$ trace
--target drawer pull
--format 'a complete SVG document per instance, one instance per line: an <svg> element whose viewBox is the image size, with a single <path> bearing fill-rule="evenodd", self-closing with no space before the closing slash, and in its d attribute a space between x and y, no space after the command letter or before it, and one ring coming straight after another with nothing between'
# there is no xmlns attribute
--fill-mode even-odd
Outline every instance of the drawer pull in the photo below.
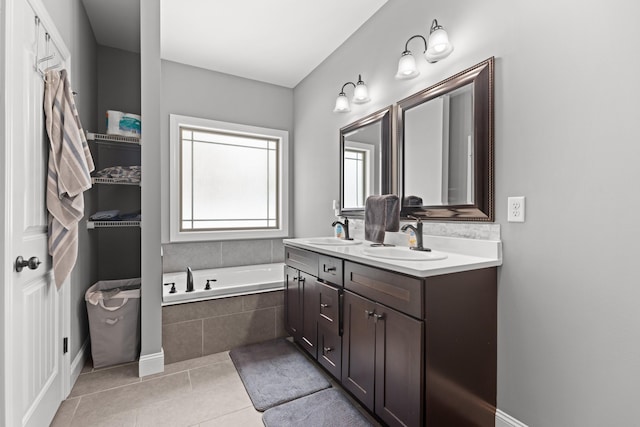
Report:
<svg viewBox="0 0 640 427"><path fill-rule="evenodd" d="M320 303L320 307L322 308L326 308L330 307L330 305L325 303Z"/></svg>
<svg viewBox="0 0 640 427"><path fill-rule="evenodd" d="M332 272L336 271L336 267L334 266L327 268L326 264L324 265L323 266L324 272Z"/></svg>

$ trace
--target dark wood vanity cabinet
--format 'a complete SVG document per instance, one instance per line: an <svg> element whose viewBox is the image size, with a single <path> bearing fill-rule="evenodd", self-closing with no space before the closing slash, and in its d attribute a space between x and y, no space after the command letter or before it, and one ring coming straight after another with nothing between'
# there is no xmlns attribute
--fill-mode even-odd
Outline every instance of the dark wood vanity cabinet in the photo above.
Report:
<svg viewBox="0 0 640 427"><path fill-rule="evenodd" d="M296 342L339 380L341 373L341 365L340 292L339 286L342 282L342 260L320 255L309 251L286 247L285 252L287 278L285 286L285 329L289 332ZM319 280L318 275L324 282Z"/></svg>
<svg viewBox="0 0 640 427"><path fill-rule="evenodd" d="M423 426L422 402L423 398L424 322L367 297L375 294L379 299L392 298L404 299L409 293L405 290L416 284L411 278L352 263L345 262L345 287L343 310L343 356L342 385L353 394L368 408L390 426ZM362 285L352 286L360 290L361 296L349 291L349 284L355 281ZM417 292L421 295L421 288L415 288ZM423 311L419 302L418 312Z"/></svg>
<svg viewBox="0 0 640 427"><path fill-rule="evenodd" d="M496 381L497 272L494 267L420 278L309 251L285 246L286 261L285 274L285 326L296 342L310 354L354 396L386 425L413 427L462 427L466 426L493 427L495 423Z"/></svg>

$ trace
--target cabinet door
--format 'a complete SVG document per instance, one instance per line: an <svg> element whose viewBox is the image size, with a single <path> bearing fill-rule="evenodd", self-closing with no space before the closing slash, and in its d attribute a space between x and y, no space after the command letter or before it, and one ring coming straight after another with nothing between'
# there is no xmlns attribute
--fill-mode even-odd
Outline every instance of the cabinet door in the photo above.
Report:
<svg viewBox="0 0 640 427"><path fill-rule="evenodd" d="M344 292L343 311L343 344L342 383L344 388L350 391L370 410L374 410L374 393L376 325L372 317L375 311L375 303L349 292Z"/></svg>
<svg viewBox="0 0 640 427"><path fill-rule="evenodd" d="M301 291L302 311L301 315L302 321L301 329L300 344L315 358L317 358L317 321L319 310L318 285L315 277L300 271L299 284L299 288Z"/></svg>
<svg viewBox="0 0 640 427"><path fill-rule="evenodd" d="M319 323L318 326L318 362L333 375L336 379L340 380L341 376L342 338L336 333L327 329Z"/></svg>
<svg viewBox="0 0 640 427"><path fill-rule="evenodd" d="M301 339L302 329L301 293L298 270L285 266L285 287L284 291L285 307L285 328L290 335L295 339Z"/></svg>
<svg viewBox="0 0 640 427"><path fill-rule="evenodd" d="M376 339L375 412L390 426L423 426L421 405L423 394L423 332L424 322L412 318L387 307L377 304L375 310L374 319L375 323Z"/></svg>

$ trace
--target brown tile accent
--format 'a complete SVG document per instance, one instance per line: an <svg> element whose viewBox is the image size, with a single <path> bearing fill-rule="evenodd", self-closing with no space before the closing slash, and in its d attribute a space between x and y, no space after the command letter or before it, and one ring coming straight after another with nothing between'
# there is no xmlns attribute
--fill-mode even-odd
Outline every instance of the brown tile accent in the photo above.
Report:
<svg viewBox="0 0 640 427"><path fill-rule="evenodd" d="M162 334L163 342L164 359L166 364L172 363L202 356L202 343L203 331L202 320L195 320L193 321L164 325Z"/></svg>
<svg viewBox="0 0 640 427"><path fill-rule="evenodd" d="M250 311L258 309L270 307L281 306L284 304L284 291L276 291L272 292L268 292L248 295L242 296L243 306L243 311Z"/></svg>
<svg viewBox="0 0 640 427"><path fill-rule="evenodd" d="M264 341L275 338L275 322L276 308L270 308L207 319L204 320L203 333L203 350L204 354L210 354L229 350L235 347L247 344Z"/></svg>
<svg viewBox="0 0 640 427"><path fill-rule="evenodd" d="M242 311L242 297L230 297L190 303L172 305L163 307L162 312L163 324L168 324L229 314L240 312Z"/></svg>

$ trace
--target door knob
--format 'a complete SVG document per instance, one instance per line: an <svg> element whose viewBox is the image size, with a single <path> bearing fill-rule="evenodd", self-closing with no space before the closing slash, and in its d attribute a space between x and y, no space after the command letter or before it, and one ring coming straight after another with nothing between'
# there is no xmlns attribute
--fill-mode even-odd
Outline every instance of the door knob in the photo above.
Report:
<svg viewBox="0 0 640 427"><path fill-rule="evenodd" d="M28 259L30 260L24 260L22 256L18 256L16 260L15 265L16 272L20 272L25 268L23 267L27 267L32 270L36 270L41 263L41 261L35 256Z"/></svg>

